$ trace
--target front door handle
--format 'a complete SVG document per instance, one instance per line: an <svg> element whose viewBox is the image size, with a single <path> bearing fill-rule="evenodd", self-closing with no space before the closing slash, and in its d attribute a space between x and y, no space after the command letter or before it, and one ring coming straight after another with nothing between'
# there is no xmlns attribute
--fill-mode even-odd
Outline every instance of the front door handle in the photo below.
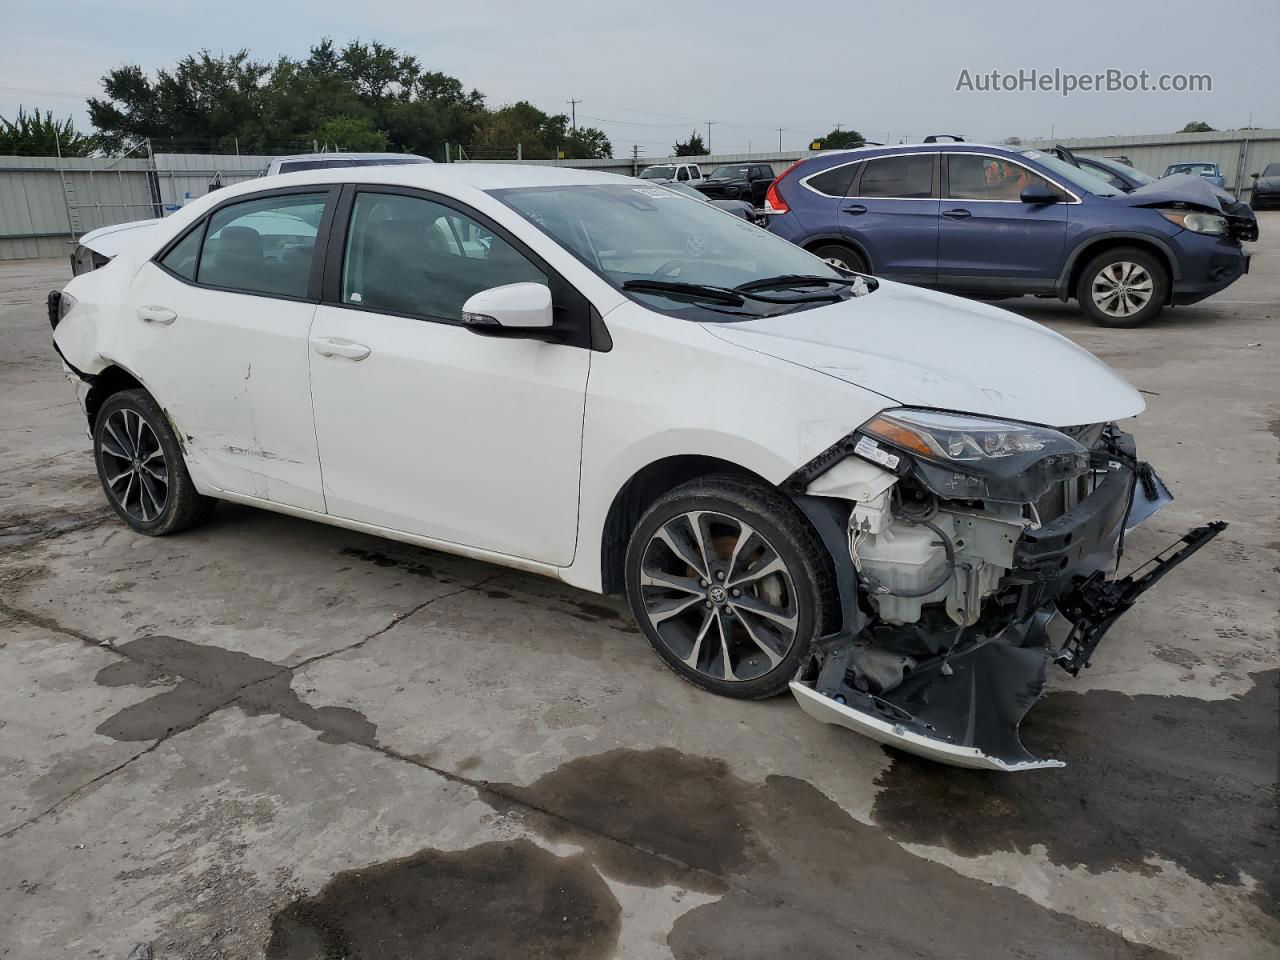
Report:
<svg viewBox="0 0 1280 960"><path fill-rule="evenodd" d="M971 211L961 208L957 208L942 212L942 216L955 220L965 219L972 216Z"/></svg>
<svg viewBox="0 0 1280 960"><path fill-rule="evenodd" d="M145 322L167 325L173 323L177 316L175 311L159 306L142 306L137 309L138 318Z"/></svg>
<svg viewBox="0 0 1280 960"><path fill-rule="evenodd" d="M860 215L866 213L867 209L864 205L858 204L852 204L842 208L844 212L854 215Z"/></svg>
<svg viewBox="0 0 1280 960"><path fill-rule="evenodd" d="M370 355L371 349L365 345L341 338L317 338L310 341L313 349L318 354L325 357L341 357L355 361L363 360Z"/></svg>

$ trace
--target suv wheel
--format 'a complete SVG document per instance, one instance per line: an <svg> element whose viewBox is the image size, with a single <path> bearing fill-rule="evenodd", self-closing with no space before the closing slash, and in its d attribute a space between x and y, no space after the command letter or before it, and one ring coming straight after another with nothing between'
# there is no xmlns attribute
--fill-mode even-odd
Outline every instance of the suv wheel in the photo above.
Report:
<svg viewBox="0 0 1280 960"><path fill-rule="evenodd" d="M626 561L626 589L633 615L649 643L674 672L704 690L739 699L757 699L781 693L806 661L815 638L820 635L837 606L829 556L794 503L774 489L736 477L720 476L691 481L662 496L642 517L630 539Z"/></svg>
<svg viewBox="0 0 1280 960"><path fill-rule="evenodd" d="M1130 328L1143 325L1158 315L1168 299L1169 283L1167 271L1156 257L1139 248L1114 248L1091 259L1082 272L1077 284L1076 297L1082 311L1096 323L1105 327Z"/></svg>
<svg viewBox="0 0 1280 960"><path fill-rule="evenodd" d="M865 274L869 272L867 264L862 256L850 248L839 244L826 244L814 248L811 252L816 256L838 269L848 272Z"/></svg>

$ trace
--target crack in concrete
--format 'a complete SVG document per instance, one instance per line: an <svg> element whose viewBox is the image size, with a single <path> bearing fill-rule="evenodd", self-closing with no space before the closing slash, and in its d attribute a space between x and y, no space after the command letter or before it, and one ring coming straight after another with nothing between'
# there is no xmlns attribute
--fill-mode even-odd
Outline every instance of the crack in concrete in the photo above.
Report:
<svg viewBox="0 0 1280 960"><path fill-rule="evenodd" d="M59 809L88 789L112 776L177 735L192 729L217 712L244 700L253 688L270 683L310 665L359 648L379 637L433 604L482 588L506 573L503 571L424 601L401 613L394 615L386 625L350 644L307 658L292 666L282 665L278 670L225 690L217 701L179 726L165 732L145 748L109 770L74 788L43 811L0 833L0 839L10 839L19 832ZM122 658L122 662L134 663L145 668L152 666L145 658L135 656L110 641L100 641L76 629L64 626L51 617L14 606L0 599L0 613L14 620L70 637L86 645L111 652ZM208 686L184 676L180 682ZM362 747L372 744L351 740ZM285 715L289 719L301 722L298 717Z"/></svg>

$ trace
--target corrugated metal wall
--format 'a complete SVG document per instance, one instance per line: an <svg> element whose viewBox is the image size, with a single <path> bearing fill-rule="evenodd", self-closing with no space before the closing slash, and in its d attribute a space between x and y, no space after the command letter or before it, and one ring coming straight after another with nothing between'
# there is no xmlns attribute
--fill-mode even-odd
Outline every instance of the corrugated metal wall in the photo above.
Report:
<svg viewBox="0 0 1280 960"><path fill-rule="evenodd" d="M226 156L158 154L152 159L13 157L0 156L0 260L70 255L72 238L102 226L154 217L179 208L188 192L191 197L203 196L215 174L220 174L224 186L261 175L272 158L261 156Z"/></svg>

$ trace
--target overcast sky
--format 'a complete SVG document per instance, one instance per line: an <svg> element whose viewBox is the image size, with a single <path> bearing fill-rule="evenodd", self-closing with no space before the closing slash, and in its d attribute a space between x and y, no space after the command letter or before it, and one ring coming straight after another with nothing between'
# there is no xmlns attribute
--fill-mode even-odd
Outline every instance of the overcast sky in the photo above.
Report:
<svg viewBox="0 0 1280 960"><path fill-rule="evenodd" d="M447 72L485 93L491 106L526 98L548 112L568 112L567 99L578 98L578 121L605 129L620 156L638 144L643 155L661 155L696 127L719 152L777 149L799 149L837 124L886 143L942 131L980 140L1169 132L1197 119L1218 127L1280 127L1280 82L1276 70L1280 0L1172 1L1125 5L1109 0L969 2L868 4L856 0L758 3L748 0L623 4L567 0L431 2L324 0L190 3L179 0L93 0L73 4L4 0L4 55L0 59L0 115L12 118L18 104L50 109L88 126L84 98L98 92L104 71L131 62L152 71L202 47L228 52L247 47L258 59L303 55L317 38L380 40L415 54L426 68ZM1089 72L1209 73L1211 93L980 93L955 90L962 73L1021 70Z"/></svg>

